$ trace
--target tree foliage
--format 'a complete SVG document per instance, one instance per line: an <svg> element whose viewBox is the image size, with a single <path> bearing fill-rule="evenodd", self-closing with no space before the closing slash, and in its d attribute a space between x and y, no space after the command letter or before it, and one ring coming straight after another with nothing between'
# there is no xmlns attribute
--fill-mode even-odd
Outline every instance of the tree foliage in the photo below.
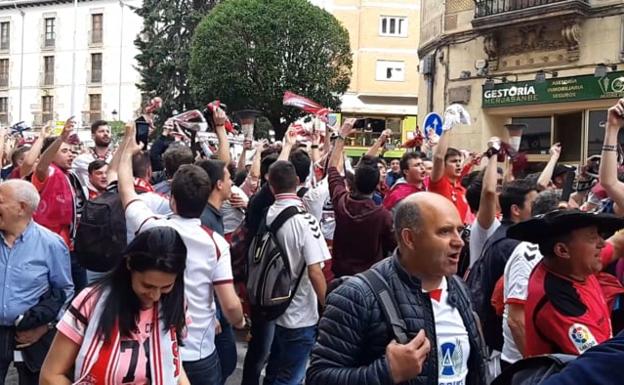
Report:
<svg viewBox="0 0 624 385"><path fill-rule="evenodd" d="M301 114L299 110L282 105L283 93L288 90L301 94L335 110L340 106L340 96L346 91L350 81L352 60L347 30L329 13L311 4L306 0L228 0L215 7L197 27L192 45L190 68L190 83L193 94L200 104L218 98L227 104L230 111L248 108L261 110L280 134L284 132L284 126L279 123L281 118L291 121Z"/></svg>
<svg viewBox="0 0 624 385"><path fill-rule="evenodd" d="M163 106L159 114L161 119L169 117L173 110L183 111L194 106L194 102L188 84L188 77L190 54L190 46L195 28L202 19L214 6L219 0L177 0L173 1L151 0L144 0L142 8L135 10L143 19L143 29L135 41L135 45L141 51L136 57L138 64L138 69L141 76L141 83L137 85L139 89L151 96L160 96L163 100Z"/></svg>

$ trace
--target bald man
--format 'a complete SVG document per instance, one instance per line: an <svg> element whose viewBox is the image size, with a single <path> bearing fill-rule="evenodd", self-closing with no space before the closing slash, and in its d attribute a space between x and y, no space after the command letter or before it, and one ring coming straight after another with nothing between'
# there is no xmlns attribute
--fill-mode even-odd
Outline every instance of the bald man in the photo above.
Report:
<svg viewBox="0 0 624 385"><path fill-rule="evenodd" d="M73 284L71 279L69 251L62 238L58 235L33 221L32 217L39 204L39 195L34 186L26 181L15 179L0 184L0 233L2 237L0 244L0 275L3 279L0 289L0 384L3 384L10 363L17 357L15 365L18 371L20 385L38 384L39 370L54 334L53 327L62 304L73 295ZM19 359L23 350L23 360Z"/></svg>
<svg viewBox="0 0 624 385"><path fill-rule="evenodd" d="M320 322L318 339L312 354L305 384L314 385L342 385L403 383L481 385L486 379L484 347L470 303L462 282L455 275L463 242L459 236L464 226L455 207L447 198L437 194L421 192L409 196L399 203L395 212L394 225L398 246L393 255L370 268L385 280L396 303L399 316L404 320L409 341L404 346L394 341L379 304L370 288L358 275L349 279L328 296L326 308Z"/></svg>

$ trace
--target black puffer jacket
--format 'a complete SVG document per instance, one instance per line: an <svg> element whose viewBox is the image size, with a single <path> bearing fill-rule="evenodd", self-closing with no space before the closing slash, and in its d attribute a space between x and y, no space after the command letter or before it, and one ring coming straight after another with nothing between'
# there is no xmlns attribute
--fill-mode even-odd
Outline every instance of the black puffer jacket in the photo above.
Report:
<svg viewBox="0 0 624 385"><path fill-rule="evenodd" d="M385 348L393 338L391 332L387 327L381 309L368 285L358 278L350 278L328 296L326 309L320 322L318 338L312 353L306 380L306 385L370 385L393 384L385 356ZM423 327L431 343L431 351L420 376L406 383L412 385L421 384L438 385L438 362L435 327L430 299L427 294L422 292L420 281L409 275L399 263L398 254L393 255L372 267L384 276L398 304L400 315L406 323L408 335L412 339ZM456 279L448 279L449 304L458 308L468 332L470 342L469 373L465 385L481 385L486 383L486 372L484 347L475 317L466 294L458 286Z"/></svg>

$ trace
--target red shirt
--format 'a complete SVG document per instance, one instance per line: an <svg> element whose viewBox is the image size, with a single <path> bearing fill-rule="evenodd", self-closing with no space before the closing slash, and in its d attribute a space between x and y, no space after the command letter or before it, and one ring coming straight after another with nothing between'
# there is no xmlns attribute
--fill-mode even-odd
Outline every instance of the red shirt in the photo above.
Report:
<svg viewBox="0 0 624 385"><path fill-rule="evenodd" d="M429 191L442 195L453 202L457 209L461 219L466 223L466 216L468 212L468 204L465 197L466 190L461 184L459 178L457 180L453 185L447 176L443 176L440 180L436 181L430 180L428 188Z"/></svg>
<svg viewBox="0 0 624 385"><path fill-rule="evenodd" d="M612 337L612 330L609 310L598 280L595 275L591 275L583 282L573 280L550 271L546 267L541 260L535 268L531 275L529 280L527 301L525 307L526 341L525 356L530 356L553 353L561 353L578 355ZM612 260L613 248L610 243L601 251L601 258L606 262Z"/></svg>

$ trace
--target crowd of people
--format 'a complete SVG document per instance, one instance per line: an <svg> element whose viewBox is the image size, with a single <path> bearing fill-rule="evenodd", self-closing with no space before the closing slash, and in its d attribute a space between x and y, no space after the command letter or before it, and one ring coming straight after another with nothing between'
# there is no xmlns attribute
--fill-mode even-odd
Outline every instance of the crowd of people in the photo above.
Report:
<svg viewBox="0 0 624 385"><path fill-rule="evenodd" d="M304 141L293 124L278 143L246 138L241 153L231 151L226 112L217 106L211 117L217 141L208 155L166 123L150 144L137 142L137 124L128 122L121 142L115 144L107 121L97 121L90 127L94 146L82 148L72 139L76 124L69 118L58 137L46 125L32 143L15 142L5 153L0 188L0 275L0 384L13 362L21 384L162 384L223 385L237 367L236 335L248 342L241 385L307 385L399 384L482 385L528 357L558 353L580 356L561 373L544 380L546 384L618 384L616 364L624 353L619 333L624 327L624 231L624 184L618 157L618 133L624 124L624 98L609 109L601 155L576 168L559 163L560 144L553 145L543 170L533 175L515 167L495 136L480 154L451 148L452 127L419 148L409 148L400 159L384 159L384 142L393 134L387 130L359 160L345 157L345 140L354 133L355 119L345 119L340 128L328 128L324 136L314 131ZM7 132L0 132L0 148L6 148ZM272 293L285 281L285 296ZM260 271L253 263L271 257Z"/></svg>

